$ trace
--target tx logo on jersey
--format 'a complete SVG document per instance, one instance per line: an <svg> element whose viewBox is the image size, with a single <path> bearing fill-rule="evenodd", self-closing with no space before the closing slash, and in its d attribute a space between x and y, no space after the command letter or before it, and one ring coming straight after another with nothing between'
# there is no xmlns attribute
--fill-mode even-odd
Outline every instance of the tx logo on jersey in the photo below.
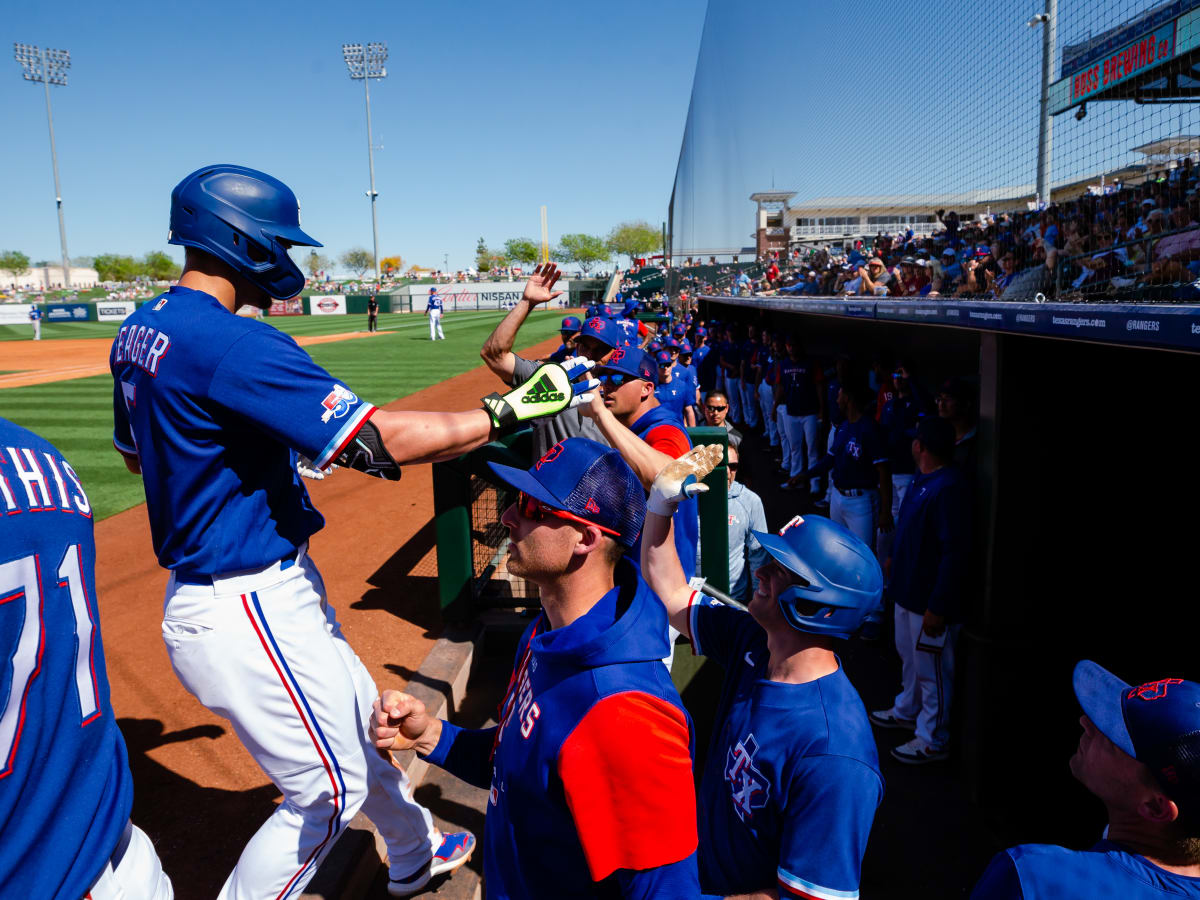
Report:
<svg viewBox="0 0 1200 900"><path fill-rule="evenodd" d="M1127 693L1127 699L1137 698L1147 701L1161 699L1166 697L1169 686L1183 683L1183 679L1172 678L1146 683L1133 688Z"/></svg>
<svg viewBox="0 0 1200 900"><path fill-rule="evenodd" d="M332 418L342 418L358 401L357 396L346 388L335 383L331 391L322 402L325 411L322 415L322 422L327 422Z"/></svg>
<svg viewBox="0 0 1200 900"><path fill-rule="evenodd" d="M738 742L728 750L724 778L730 786L731 797L736 813L743 822L752 817L755 810L766 806L769 793L769 784L752 762L759 748L756 740L751 733L742 741Z"/></svg>
<svg viewBox="0 0 1200 900"><path fill-rule="evenodd" d="M522 398L522 403L547 403L560 402L566 397L563 393L556 390L553 382L548 373L544 374L536 383Z"/></svg>
<svg viewBox="0 0 1200 900"><path fill-rule="evenodd" d="M852 438L847 443L846 450L849 455L855 459L861 458L861 447L856 440Z"/></svg>

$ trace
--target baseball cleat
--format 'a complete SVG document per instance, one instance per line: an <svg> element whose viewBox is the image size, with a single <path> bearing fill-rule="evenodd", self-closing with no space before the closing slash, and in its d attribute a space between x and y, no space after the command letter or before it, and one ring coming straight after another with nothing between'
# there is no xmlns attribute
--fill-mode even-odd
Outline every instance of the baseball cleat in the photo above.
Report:
<svg viewBox="0 0 1200 900"><path fill-rule="evenodd" d="M393 896L400 897L410 896L425 887L434 876L453 871L467 862L470 858L476 846L476 839L471 833L466 831L448 834L443 834L441 843L430 861L408 875L401 878L389 878L388 893Z"/></svg>
<svg viewBox="0 0 1200 900"><path fill-rule="evenodd" d="M890 754L897 760L908 765L920 765L949 759L949 751L943 748L939 749L927 744L918 737L910 741L893 748Z"/></svg>
<svg viewBox="0 0 1200 900"><path fill-rule="evenodd" d="M869 712L869 718L872 723L881 728L914 730L916 726L916 721L901 718L895 714L894 707L883 710Z"/></svg>

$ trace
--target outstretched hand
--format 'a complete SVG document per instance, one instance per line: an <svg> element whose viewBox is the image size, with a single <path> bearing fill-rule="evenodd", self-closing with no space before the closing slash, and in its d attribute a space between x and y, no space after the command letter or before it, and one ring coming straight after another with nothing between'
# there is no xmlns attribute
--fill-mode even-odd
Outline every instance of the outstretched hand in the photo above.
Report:
<svg viewBox="0 0 1200 900"><path fill-rule="evenodd" d="M409 694L389 689L374 701L372 714L370 718L370 735L375 746L382 750L402 751L413 748L429 728L431 721L422 702Z"/></svg>
<svg viewBox="0 0 1200 900"><path fill-rule="evenodd" d="M717 444L696 447L663 467L657 474L651 487L648 509L652 513L666 517L673 515L678 504L691 497L708 490L708 486L701 483L724 458L724 448Z"/></svg>
<svg viewBox="0 0 1200 900"><path fill-rule="evenodd" d="M563 360L561 364L566 371L572 382L573 395L568 408L572 408L589 405L593 400L593 396L599 396L600 381L591 376L590 372L595 366L595 362L586 358L575 356Z"/></svg>
<svg viewBox="0 0 1200 900"><path fill-rule="evenodd" d="M522 298L532 307L540 304L547 303L562 295L563 291L554 291L554 286L561 276L561 270L552 262L538 265L524 287Z"/></svg>

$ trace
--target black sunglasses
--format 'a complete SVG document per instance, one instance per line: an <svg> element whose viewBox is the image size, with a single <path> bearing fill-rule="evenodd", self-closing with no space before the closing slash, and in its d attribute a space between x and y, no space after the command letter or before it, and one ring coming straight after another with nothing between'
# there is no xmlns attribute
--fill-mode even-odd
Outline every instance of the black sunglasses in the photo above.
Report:
<svg viewBox="0 0 1200 900"><path fill-rule="evenodd" d="M706 405L705 409L712 412L719 412L727 410L729 406L718 406Z"/></svg>

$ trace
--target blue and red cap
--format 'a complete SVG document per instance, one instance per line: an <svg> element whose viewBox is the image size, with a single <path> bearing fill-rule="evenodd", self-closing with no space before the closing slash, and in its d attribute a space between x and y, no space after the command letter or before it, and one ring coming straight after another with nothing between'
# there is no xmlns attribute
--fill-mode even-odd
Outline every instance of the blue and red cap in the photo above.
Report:
<svg viewBox="0 0 1200 900"><path fill-rule="evenodd" d="M581 331L582 323L578 316L567 316L562 319L560 328L560 332L575 334Z"/></svg>
<svg viewBox="0 0 1200 900"><path fill-rule="evenodd" d="M975 251L975 256L980 258L990 256L992 252L990 247L986 245L978 245Z"/></svg>
<svg viewBox="0 0 1200 900"><path fill-rule="evenodd" d="M1098 730L1122 751L1150 768L1166 794L1192 817L1200 813L1200 684L1179 678L1166 678L1132 687L1094 662L1082 659L1074 669L1073 688L1082 709Z"/></svg>
<svg viewBox="0 0 1200 900"><path fill-rule="evenodd" d="M505 484L527 494L546 506L566 512L617 533L616 541L628 549L634 546L641 532L646 510L645 491L640 481L616 450L586 438L573 437L555 444L528 471L489 461L488 466Z"/></svg>
<svg viewBox="0 0 1200 900"><path fill-rule="evenodd" d="M677 338L681 338L685 335L687 330L685 325L681 323L675 326L672 331L672 335Z"/></svg>
<svg viewBox="0 0 1200 900"><path fill-rule="evenodd" d="M674 350L678 352L680 349L680 342L673 337L665 342L665 348L668 350Z"/></svg>
<svg viewBox="0 0 1200 900"><path fill-rule="evenodd" d="M618 326L610 319L600 316L594 316L587 319L583 324L580 331L580 337L591 337L610 347L615 348L621 346L623 335Z"/></svg>
<svg viewBox="0 0 1200 900"><path fill-rule="evenodd" d="M655 354L664 349L664 346L662 342L658 340L653 340L646 347L647 351Z"/></svg>
<svg viewBox="0 0 1200 900"><path fill-rule="evenodd" d="M600 314L607 317L615 317L616 314L612 306L607 304L605 304L600 307Z"/></svg>
<svg viewBox="0 0 1200 900"><path fill-rule="evenodd" d="M658 366L671 366L673 361L670 352L663 350L655 354L655 360Z"/></svg>
<svg viewBox="0 0 1200 900"><path fill-rule="evenodd" d="M636 347L619 347L610 355L604 363L595 370L593 374L602 375L608 371L613 371L653 383L657 383L657 369L651 355Z"/></svg>
<svg viewBox="0 0 1200 900"><path fill-rule="evenodd" d="M430 287L429 292L431 294L437 294L437 289L435 285L434 287Z"/></svg>
<svg viewBox="0 0 1200 900"><path fill-rule="evenodd" d="M602 314L600 305L593 305L586 308L585 313L585 318L590 318L603 315Z"/></svg>
<svg viewBox="0 0 1200 900"><path fill-rule="evenodd" d="M679 342L679 352L681 356L693 353L693 349L690 343L686 339Z"/></svg>
<svg viewBox="0 0 1200 900"><path fill-rule="evenodd" d="M695 336L698 338L706 338L708 335L708 330L703 327L697 327L695 330Z"/></svg>

